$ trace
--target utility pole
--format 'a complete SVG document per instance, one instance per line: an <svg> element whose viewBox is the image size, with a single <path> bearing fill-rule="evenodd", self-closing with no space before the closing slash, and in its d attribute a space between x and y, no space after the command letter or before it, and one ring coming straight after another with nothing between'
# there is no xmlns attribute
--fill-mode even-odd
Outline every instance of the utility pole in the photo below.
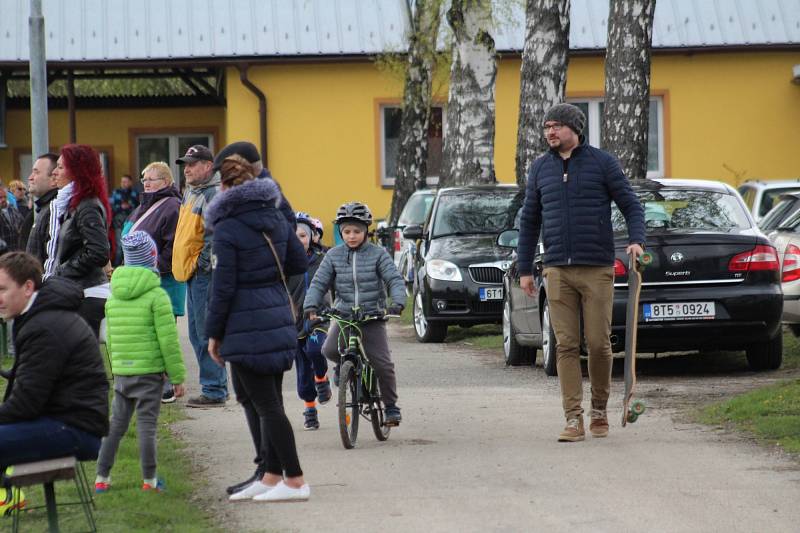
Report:
<svg viewBox="0 0 800 533"><path fill-rule="evenodd" d="M32 160L45 153L49 152L47 84L44 19L42 11L42 0L30 0L29 34L30 64L29 70L30 74L30 91Z"/></svg>

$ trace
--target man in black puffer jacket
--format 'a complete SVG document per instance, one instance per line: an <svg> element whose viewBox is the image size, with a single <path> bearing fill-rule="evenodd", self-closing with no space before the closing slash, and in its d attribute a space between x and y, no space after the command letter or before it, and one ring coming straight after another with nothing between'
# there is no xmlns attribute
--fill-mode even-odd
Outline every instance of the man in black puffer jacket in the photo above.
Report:
<svg viewBox="0 0 800 533"><path fill-rule="evenodd" d="M76 282L55 276L42 285L42 270L37 259L27 253L13 252L0 257L0 315L5 319L14 319L13 334L16 356L3 402L0 406L0 468L14 464L74 455L79 460L96 460L102 437L108 433L108 381L96 338L87 324L76 312L83 299L83 290Z"/></svg>
<svg viewBox="0 0 800 533"><path fill-rule="evenodd" d="M567 426L559 436L559 441L579 441L584 439L582 399L583 389L580 362L580 320L582 311L585 336L588 350L592 401L590 431L594 437L605 437L609 433L606 409L609 393L613 358L609 339L612 313L615 251L611 219L611 200L616 203L626 220L629 234L628 254L642 255L645 236L643 208L614 156L588 144L582 134L587 119L577 106L562 103L554 105L545 114L544 131L550 150L534 161L528 175L525 202L521 213L518 264L521 285L530 297L536 294L532 275L534 251L541 231L544 248L544 276L551 321L557 341L557 365Z"/></svg>

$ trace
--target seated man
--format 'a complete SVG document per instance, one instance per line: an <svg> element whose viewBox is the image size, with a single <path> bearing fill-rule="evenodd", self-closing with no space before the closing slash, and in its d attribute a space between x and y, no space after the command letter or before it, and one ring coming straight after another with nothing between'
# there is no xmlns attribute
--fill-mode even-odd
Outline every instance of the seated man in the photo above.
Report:
<svg viewBox="0 0 800 533"><path fill-rule="evenodd" d="M24 252L12 252L0 257L0 315L4 319L14 319L13 327L16 355L3 401L0 405L0 470L9 465L74 455L79 460L96 459L102 438L108 431L108 381L97 341L89 326L76 312L83 298L83 289L71 280L55 277L42 284L42 269L37 259Z"/></svg>

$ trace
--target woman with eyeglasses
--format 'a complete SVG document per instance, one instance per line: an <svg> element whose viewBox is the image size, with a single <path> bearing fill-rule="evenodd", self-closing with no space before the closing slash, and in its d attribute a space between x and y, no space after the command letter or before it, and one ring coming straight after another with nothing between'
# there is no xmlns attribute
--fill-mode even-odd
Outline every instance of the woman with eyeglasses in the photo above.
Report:
<svg viewBox="0 0 800 533"><path fill-rule="evenodd" d="M161 278L161 284L170 297L175 317L185 315L186 283L176 281L172 273L172 254L181 200L181 196L175 186L173 176L168 164L164 162L152 162L143 169L141 182L144 189L140 199L141 203L131 214L125 222L122 231L123 236L134 230L146 232L156 242L158 253L158 267ZM161 401L168 403L176 400L171 386L167 384Z"/></svg>
<svg viewBox="0 0 800 533"><path fill-rule="evenodd" d="M31 208L30 201L27 195L27 189L24 183L20 180L14 180L9 183L8 189L14 196L17 201L17 209L23 220L26 218Z"/></svg>

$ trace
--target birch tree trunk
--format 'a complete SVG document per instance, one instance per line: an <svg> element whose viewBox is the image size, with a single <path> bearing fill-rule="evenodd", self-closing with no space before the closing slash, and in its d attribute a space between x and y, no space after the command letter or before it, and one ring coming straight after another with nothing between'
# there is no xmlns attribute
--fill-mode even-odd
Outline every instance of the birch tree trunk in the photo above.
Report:
<svg viewBox="0 0 800 533"><path fill-rule="evenodd" d="M618 157L626 176L632 180L646 179L647 170L649 118L650 64L653 22L656 0L610 0L607 44L605 66L605 99L601 139L602 147Z"/></svg>
<svg viewBox="0 0 800 533"><path fill-rule="evenodd" d="M396 225L403 207L415 189L424 188L426 184L428 148L428 133L430 117L432 74L435 62L436 42L440 21L441 0L417 0L409 38L408 62L405 80L398 161L390 215L390 226Z"/></svg>
<svg viewBox="0 0 800 533"><path fill-rule="evenodd" d="M454 36L442 168L439 186L450 186L492 183L496 182L494 166L495 106L495 84L497 70L494 41L491 35L492 25L492 9L491 0L452 0L451 6L446 15Z"/></svg>
<svg viewBox="0 0 800 533"><path fill-rule="evenodd" d="M540 155L548 149L542 130L543 120L546 111L550 106L564 101L568 62L570 18L570 0L527 0L526 11L526 37L522 56L520 98L516 160L516 182L524 188L529 165Z"/></svg>

